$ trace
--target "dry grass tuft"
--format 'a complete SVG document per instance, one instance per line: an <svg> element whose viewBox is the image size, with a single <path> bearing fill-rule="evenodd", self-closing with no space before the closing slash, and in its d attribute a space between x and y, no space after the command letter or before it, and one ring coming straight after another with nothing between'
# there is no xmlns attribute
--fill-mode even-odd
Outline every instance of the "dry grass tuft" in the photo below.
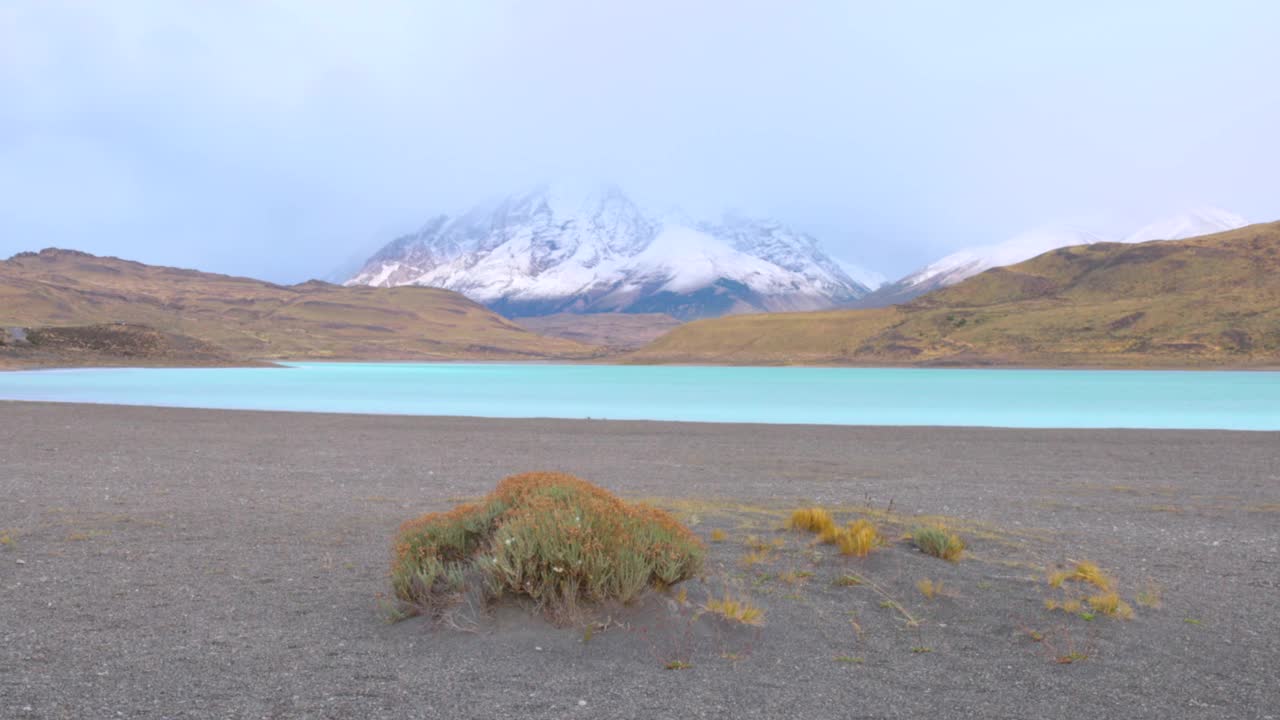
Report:
<svg viewBox="0 0 1280 720"><path fill-rule="evenodd" d="M795 586L800 585L804 583L813 576L813 572L809 571L796 570L792 569L778 574L777 579L781 582L788 585Z"/></svg>
<svg viewBox="0 0 1280 720"><path fill-rule="evenodd" d="M1089 561L1077 561L1070 570L1060 570L1049 573L1048 582L1051 587L1059 588L1067 581L1083 582L1091 585L1104 592L1112 590L1114 586L1114 580L1097 565Z"/></svg>
<svg viewBox="0 0 1280 720"><path fill-rule="evenodd" d="M957 535L939 526L920 526L913 529L911 533L911 538L913 545L926 554L952 562L958 561L966 547L963 540Z"/></svg>
<svg viewBox="0 0 1280 720"><path fill-rule="evenodd" d="M740 562L745 567L749 568L768 563L771 558L770 553L766 550L754 550L743 556Z"/></svg>
<svg viewBox="0 0 1280 720"><path fill-rule="evenodd" d="M1108 591L1088 597L1087 600L1088 606L1096 613L1130 620L1134 615L1132 608L1120 598L1116 591Z"/></svg>
<svg viewBox="0 0 1280 720"><path fill-rule="evenodd" d="M835 526L834 519L828 511L819 507L796 509L791 515L787 523L789 529L799 530L817 534L821 536L834 530Z"/></svg>
<svg viewBox="0 0 1280 720"><path fill-rule="evenodd" d="M529 597L543 607L554 612L571 610L580 600L630 602L649 587L667 587L694 576L701 568L706 549L695 535L664 512L645 505L625 503L604 490L578 478L562 473L529 473L507 477L484 500L443 513L431 513L404 523L397 534L391 575L395 597L405 605L405 613L435 612L458 601L467 590L474 590L491 600L506 594Z"/></svg>
<svg viewBox="0 0 1280 720"><path fill-rule="evenodd" d="M874 549L884 544L884 540L875 526L862 518L851 523L837 535L836 544L842 554L858 557L865 557Z"/></svg>
<svg viewBox="0 0 1280 720"><path fill-rule="evenodd" d="M708 600L702 608L707 612L711 613L731 622L747 625L758 626L764 624L764 611L744 600L738 600L726 594L723 598L718 599L714 598Z"/></svg>
<svg viewBox="0 0 1280 720"><path fill-rule="evenodd" d="M726 532L723 529L718 528L711 530L710 537L711 542L722 542L726 540L728 536Z"/></svg>
<svg viewBox="0 0 1280 720"><path fill-rule="evenodd" d="M943 594L943 582L939 581L935 582L930 579L927 578L917 581L916 586L920 593L927 599L931 600Z"/></svg>

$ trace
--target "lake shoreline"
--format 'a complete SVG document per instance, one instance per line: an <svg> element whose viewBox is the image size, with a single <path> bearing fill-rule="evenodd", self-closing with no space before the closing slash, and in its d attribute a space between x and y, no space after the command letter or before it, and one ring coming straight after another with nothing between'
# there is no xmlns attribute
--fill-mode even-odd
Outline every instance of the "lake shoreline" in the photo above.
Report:
<svg viewBox="0 0 1280 720"><path fill-rule="evenodd" d="M287 373L250 368L78 368L0 375L0 399L197 408L453 417L592 419L764 424L1042 428L1151 428L1280 430L1280 386L1268 375L1250 372L1031 370L998 369L630 366L510 363L329 363L292 363Z"/></svg>

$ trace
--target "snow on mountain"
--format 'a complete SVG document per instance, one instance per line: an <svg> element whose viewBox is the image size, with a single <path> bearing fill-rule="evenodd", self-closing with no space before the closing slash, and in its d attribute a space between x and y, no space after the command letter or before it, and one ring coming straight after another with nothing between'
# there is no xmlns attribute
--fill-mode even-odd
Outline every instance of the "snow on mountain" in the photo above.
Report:
<svg viewBox="0 0 1280 720"><path fill-rule="evenodd" d="M962 249L930 264L853 302L856 307L879 307L903 302L938 288L954 284L991 268L1015 264L1061 247L1109 241L1114 241L1091 231L1071 225L1049 225L1022 234L999 244ZM1188 211L1164 220L1149 224L1119 241L1128 243L1181 239L1231 230L1248 224L1242 217L1224 210L1206 207Z"/></svg>
<svg viewBox="0 0 1280 720"><path fill-rule="evenodd" d="M1105 241L1102 237L1081 228L1070 226L1047 226L1021 234L999 244L969 248L947 256L906 277L900 282L915 286L928 285L932 288L950 285L994 267L1000 267L1018 263L1057 248Z"/></svg>
<svg viewBox="0 0 1280 720"><path fill-rule="evenodd" d="M833 258L843 271L852 279L859 284L873 291L889 283L888 277L879 272L867 269L851 261L841 258Z"/></svg>
<svg viewBox="0 0 1280 720"><path fill-rule="evenodd" d="M1182 239L1232 230L1249 224L1243 217L1221 209L1209 207L1202 207L1147 225L1126 237L1122 242L1135 243L1157 240L1171 240Z"/></svg>
<svg viewBox="0 0 1280 720"><path fill-rule="evenodd" d="M452 289L513 317L561 312L666 312L685 318L749 311L819 309L856 299L869 291L823 253L814 239L773 222L730 217L718 223L693 223L673 214L658 219L643 212L619 189L610 185L580 193L561 186L548 186L492 204L480 206L456 218L437 216L415 233L396 239L370 258L347 283L379 286L422 285Z"/></svg>

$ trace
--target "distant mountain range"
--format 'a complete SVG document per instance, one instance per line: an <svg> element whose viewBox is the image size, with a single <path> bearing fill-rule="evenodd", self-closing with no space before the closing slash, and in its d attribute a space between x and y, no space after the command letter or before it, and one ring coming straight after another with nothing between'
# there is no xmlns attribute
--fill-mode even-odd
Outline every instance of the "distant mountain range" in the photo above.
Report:
<svg viewBox="0 0 1280 720"><path fill-rule="evenodd" d="M1105 242L1138 243L1155 240L1177 240L1236 229L1247 224L1244 218L1229 212L1213 208L1201 208L1150 224L1123 238L1109 238L1083 228L1067 225L1050 225L1027 232L999 244L967 248L953 253L850 303L850 307L882 307L905 302L936 289L949 286L992 268L1012 265L1057 248Z"/></svg>
<svg viewBox="0 0 1280 720"><path fill-rule="evenodd" d="M1280 367L1280 222L1254 225L1190 239L1138 243L1088 242L1052 249L1026 261L988 270L893 307L728 317L683 325L623 359L635 362L681 362L741 364L987 365L1157 367L1211 366ZM1170 225L1149 232L1168 235ZM984 260L1002 257L974 254Z"/></svg>
<svg viewBox="0 0 1280 720"><path fill-rule="evenodd" d="M416 284L454 290L509 317L598 312L664 313L683 320L745 312L812 310L850 302L871 292L850 273L874 278L873 274L836 262L821 249L816 239L773 221L729 216L713 222L693 220L679 215L658 216L644 212L618 188L611 185L579 193L560 186L547 186L475 208L456 217L441 215L430 220L417 232L392 241L369 260L346 284L384 287Z"/></svg>
<svg viewBox="0 0 1280 720"><path fill-rule="evenodd" d="M387 287L413 285L449 288L512 318L571 313L665 314L683 320L756 312L817 310L835 307L881 307L903 302L994 268L1012 265L1056 248L1097 243L1180 239L1242 227L1244 218L1213 208L1197 209L1144 227L1125 237L1113 238L1076 226L1050 225L1027 232L1001 243L964 249L929 264L890 284L882 274L829 256L816 239L777 222L730 215L715 221L695 220L677 213L660 216L644 212L614 185L584 191L549 185L476 207L458 216L437 215L414 233L393 240L366 261L344 284Z"/></svg>

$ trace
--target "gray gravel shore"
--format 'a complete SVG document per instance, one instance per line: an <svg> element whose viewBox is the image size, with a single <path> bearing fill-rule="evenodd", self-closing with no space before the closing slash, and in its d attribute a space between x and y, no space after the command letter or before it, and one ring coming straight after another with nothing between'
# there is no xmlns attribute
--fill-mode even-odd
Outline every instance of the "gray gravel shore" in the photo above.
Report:
<svg viewBox="0 0 1280 720"><path fill-rule="evenodd" d="M0 718L172 717L673 718L733 717L1280 718L1280 433L780 426L325 415L0 402ZM586 641L583 631L499 616L476 633L431 628L420 621L386 623L375 597L385 590L390 538L401 520L488 492L506 474L537 469L570 471L625 496L706 502L694 531L737 527L718 502L782 509L801 503L893 507L897 513L956 516L1008 529L1010 535L973 538L974 558L953 566L896 548L855 567L889 586L909 589L918 576L944 577L955 595L934 601L898 595L925 626L909 632L864 588L832 587L839 559L814 562L805 586L786 587L741 570L741 542L712 544L710 567L750 583L769 612L767 625L729 650L713 639L613 628ZM1119 579L1129 600L1145 582L1161 589L1162 608L1139 607L1136 619L1079 621L1047 612L1028 557L1048 561L1084 557L1100 562ZM1025 633L1033 625L1080 649L1081 661L1060 665ZM694 658L688 670L664 670L663 659L674 653ZM779 554L790 564L808 556L799 546ZM1006 545L1020 560L1001 561Z"/></svg>

